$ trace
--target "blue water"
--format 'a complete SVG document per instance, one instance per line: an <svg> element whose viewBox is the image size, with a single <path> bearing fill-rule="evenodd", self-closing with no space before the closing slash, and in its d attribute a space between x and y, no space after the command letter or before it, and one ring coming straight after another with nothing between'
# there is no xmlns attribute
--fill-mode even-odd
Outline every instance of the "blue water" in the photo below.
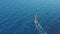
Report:
<svg viewBox="0 0 60 34"><path fill-rule="evenodd" d="M39 22L44 29L47 33L48 34L60 34L60 0L0 0L0 34L39 34L41 33L38 33L38 29L36 32L35 30L34 19L35 14L38 12L39 20Z"/></svg>

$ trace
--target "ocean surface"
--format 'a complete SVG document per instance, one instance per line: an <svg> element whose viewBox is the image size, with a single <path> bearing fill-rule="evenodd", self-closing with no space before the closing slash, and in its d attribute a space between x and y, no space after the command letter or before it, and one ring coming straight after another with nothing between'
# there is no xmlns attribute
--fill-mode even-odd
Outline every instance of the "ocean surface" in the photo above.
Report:
<svg viewBox="0 0 60 34"><path fill-rule="evenodd" d="M0 34L41 34L37 32L39 32L37 29L35 32L35 27L36 29L34 22L34 17L36 14L37 13L38 13L39 23L43 28L45 31L46 32L48 33L46 34L60 34L60 0L0 0Z"/></svg>

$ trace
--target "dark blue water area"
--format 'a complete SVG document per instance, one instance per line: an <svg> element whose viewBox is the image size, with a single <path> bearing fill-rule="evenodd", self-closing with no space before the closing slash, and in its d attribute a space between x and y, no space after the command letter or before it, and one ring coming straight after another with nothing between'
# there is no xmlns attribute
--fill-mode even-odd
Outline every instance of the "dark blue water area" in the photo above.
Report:
<svg viewBox="0 0 60 34"><path fill-rule="evenodd" d="M39 23L43 28L47 34L60 34L60 0L0 0L0 34L40 34L40 33L37 29L35 32L35 27L36 29L34 22L34 17L36 13L38 13Z"/></svg>

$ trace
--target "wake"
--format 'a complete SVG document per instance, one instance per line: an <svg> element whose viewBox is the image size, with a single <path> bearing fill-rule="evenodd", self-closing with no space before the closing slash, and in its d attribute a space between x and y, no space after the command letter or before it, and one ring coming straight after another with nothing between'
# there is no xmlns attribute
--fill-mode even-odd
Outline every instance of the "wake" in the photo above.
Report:
<svg viewBox="0 0 60 34"><path fill-rule="evenodd" d="M47 34L43 28L38 22L38 17L39 16L35 15L35 20L34 21L36 29L38 29L40 33L41 34Z"/></svg>

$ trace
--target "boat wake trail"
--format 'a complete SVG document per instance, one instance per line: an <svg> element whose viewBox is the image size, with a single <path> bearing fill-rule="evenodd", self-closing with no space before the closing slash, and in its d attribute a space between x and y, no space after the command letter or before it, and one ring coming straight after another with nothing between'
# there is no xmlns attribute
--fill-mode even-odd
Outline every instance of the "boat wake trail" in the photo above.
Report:
<svg viewBox="0 0 60 34"><path fill-rule="evenodd" d="M36 13L35 18L35 20L34 21L36 29L38 29L40 33L41 34L47 34L43 28L38 22L38 17Z"/></svg>

